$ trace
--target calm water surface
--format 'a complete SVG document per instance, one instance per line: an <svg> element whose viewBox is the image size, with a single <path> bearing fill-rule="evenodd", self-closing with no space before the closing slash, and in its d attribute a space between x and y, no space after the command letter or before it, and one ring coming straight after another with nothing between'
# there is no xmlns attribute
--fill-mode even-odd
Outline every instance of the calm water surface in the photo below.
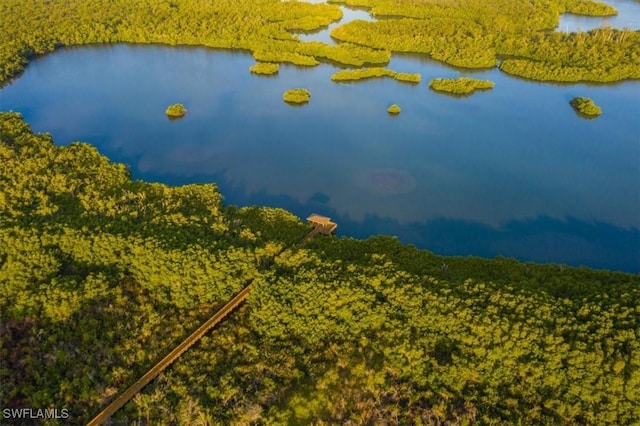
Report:
<svg viewBox="0 0 640 426"><path fill-rule="evenodd" d="M560 16L559 22L555 30L563 32L572 32L589 31L593 29L607 27L619 29L623 29L640 30L640 2L633 0L606 0L601 2L608 4L614 7L618 12L617 16L601 17L596 17L572 14L568 13ZM343 12L343 16L341 20L330 25L326 28L315 32L300 34L300 39L304 41L320 41L329 44L336 44L335 40L330 37L331 30L337 26L345 24L354 20L375 21L376 19L370 15L366 8L350 8L343 6L339 6ZM326 3L326 0L304 0L313 3Z"/></svg>
<svg viewBox="0 0 640 426"><path fill-rule="evenodd" d="M611 5L618 11L618 15L609 17L593 17L570 14L565 14L561 15L559 23L556 29L557 31L568 32L588 31L593 29L607 27L619 29L627 28L633 30L640 30L640 3L635 0L607 0L602 2Z"/></svg>
<svg viewBox="0 0 640 426"><path fill-rule="evenodd" d="M313 212L327 214L339 222L339 234L360 237L383 232L442 254L493 256L500 254L525 259L640 272L640 121L640 81L612 85L549 85L511 78L495 70L472 73L477 77L495 80L495 89L462 99L431 92L427 83L431 78L459 76L462 71L416 56L395 56L389 66L399 71L422 73L422 84L414 86L390 80L372 80L351 84L335 84L329 78L337 69L327 63L310 69L283 65L277 77L257 77L248 72L254 61L249 54L198 48L116 45L64 49L33 61L19 80L0 91L0 109L20 111L36 132L50 132L58 144L88 140L113 160L128 163L135 178L173 183L217 181L228 203L268 205L286 208L303 217ZM590 96L603 108L603 115L595 120L580 119L567 103L574 96ZM306 87L313 93L309 105L293 108L282 101L282 92L291 87ZM189 112L182 120L168 121L164 113L167 104L184 102ZM400 116L390 117L385 109L394 102L403 107Z"/></svg>
<svg viewBox="0 0 640 426"><path fill-rule="evenodd" d="M362 20L371 22L376 20L368 12L365 8L352 8L344 6L339 6L343 13L343 17L338 21L331 24L325 28L318 31L297 34L301 41L317 41L332 45L337 44L336 40L331 37L330 33L335 27L343 25L355 20ZM324 3L324 1L312 1L306 0L313 3Z"/></svg>

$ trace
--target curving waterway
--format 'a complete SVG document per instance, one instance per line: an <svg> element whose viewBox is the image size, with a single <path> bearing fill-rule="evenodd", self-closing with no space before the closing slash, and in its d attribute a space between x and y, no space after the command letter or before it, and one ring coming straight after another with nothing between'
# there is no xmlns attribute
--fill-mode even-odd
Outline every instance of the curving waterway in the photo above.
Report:
<svg viewBox="0 0 640 426"><path fill-rule="evenodd" d="M337 41L329 35L334 28L356 20L361 20L371 22L375 21L376 19L370 15L366 9L362 8L354 8L343 6L339 6L343 13L343 17L338 21L331 24L325 28L316 31L299 33L298 36L301 41L316 41L331 45L337 44ZM323 1L315 1L312 3L323 3Z"/></svg>
<svg viewBox="0 0 640 426"><path fill-rule="evenodd" d="M589 31L593 29L606 27L620 29L640 30L640 3L636 0L607 0L603 2L614 7L618 12L616 16L600 17L595 17L571 14L562 14L558 25L555 31L572 32Z"/></svg>
<svg viewBox="0 0 640 426"><path fill-rule="evenodd" d="M339 223L338 234L362 237L378 233L397 235L401 240L443 254L516 257L520 259L640 272L640 82L631 81L610 85L550 85L512 78L496 70L467 73L418 56L394 55L389 67L399 71L422 73L422 83L414 86L387 79L345 84L332 83L329 76L338 69L326 63L309 69L283 65L277 77L259 77L248 73L254 61L250 54L201 48L124 45L66 48L33 61L21 77L0 92L0 109L20 111L36 132L50 132L58 144L88 140L113 160L129 164L135 178L177 184L215 181L230 204L281 206L303 217L313 212L329 215ZM494 80L496 88L461 99L432 92L427 86L430 78L466 75ZM603 116L591 121L578 117L567 102L574 96L590 96L603 108ZM309 105L294 108L282 102L282 92L291 87L306 87L313 93ZM163 110L175 101L185 103L189 113L181 120L168 121ZM385 109L394 102L403 107L400 116L390 117Z"/></svg>

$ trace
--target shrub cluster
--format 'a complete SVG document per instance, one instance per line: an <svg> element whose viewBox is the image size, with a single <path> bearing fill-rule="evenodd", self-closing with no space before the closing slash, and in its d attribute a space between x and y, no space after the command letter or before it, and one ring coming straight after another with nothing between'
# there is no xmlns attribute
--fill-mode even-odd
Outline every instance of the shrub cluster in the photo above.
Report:
<svg viewBox="0 0 640 426"><path fill-rule="evenodd" d="M602 112L600 107L596 105L592 99L584 97L575 97L570 101L570 105L579 113L588 116L599 116Z"/></svg>
<svg viewBox="0 0 640 426"><path fill-rule="evenodd" d="M307 89L299 88L293 88L295 89L290 89L284 92L283 97L283 101L290 103L299 104L308 102L310 100L311 94Z"/></svg>
<svg viewBox="0 0 640 426"><path fill-rule="evenodd" d="M353 81L374 78L391 77L399 81L418 84L421 79L420 73L399 73L391 69L380 67L371 67L360 69L342 70L335 73L331 76L332 81L340 82Z"/></svg>
<svg viewBox="0 0 640 426"><path fill-rule="evenodd" d="M259 62L250 68L250 72L254 74L265 75L273 75L278 73L279 69L279 65L276 63L263 62Z"/></svg>
<svg viewBox="0 0 640 426"><path fill-rule="evenodd" d="M476 90L487 90L494 87L494 82L487 80L482 80L465 77L459 77L461 78L445 79L434 79L429 82L429 87L437 91L459 95L466 95L471 94Z"/></svg>
<svg viewBox="0 0 640 426"><path fill-rule="evenodd" d="M387 111L391 114L398 114L402 111L401 110L400 106L396 104L392 104L392 105L388 107Z"/></svg>
<svg viewBox="0 0 640 426"><path fill-rule="evenodd" d="M0 344L2 356L0 406L67 407L73 415L73 424L84 424L118 394L134 382L251 280L249 300L114 415L113 424L413 424L632 425L640 418L640 309L640 275L520 262L503 258L445 257L402 244L394 237L373 237L367 240L317 236L298 246L294 243L311 230L295 216L281 209L224 206L222 195L212 183L175 186L132 180L125 165L111 162L86 142L57 147L48 134L34 134L17 113L0 113L0 284Z"/></svg>
<svg viewBox="0 0 640 426"><path fill-rule="evenodd" d="M185 115L187 111L183 104L179 103L178 103L168 106L165 112L167 116L174 117L181 117Z"/></svg>

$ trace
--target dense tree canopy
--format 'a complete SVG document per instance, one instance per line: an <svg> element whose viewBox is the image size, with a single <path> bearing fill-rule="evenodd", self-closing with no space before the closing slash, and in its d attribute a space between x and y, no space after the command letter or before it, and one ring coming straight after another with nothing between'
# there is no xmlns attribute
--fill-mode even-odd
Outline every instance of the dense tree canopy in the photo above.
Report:
<svg viewBox="0 0 640 426"><path fill-rule="evenodd" d="M437 91L458 95L467 95L471 94L477 90L486 90L494 88L494 83L489 80L482 80L465 77L458 77L460 78L447 79L439 78L431 80L429 84L429 87Z"/></svg>
<svg viewBox="0 0 640 426"><path fill-rule="evenodd" d="M403 245L391 237L376 237L363 241L323 236L295 245L310 228L282 209L225 206L215 184L174 187L131 180L126 166L111 162L85 142L56 147L48 134L33 134L17 113L0 113L0 360L0 404L4 407L69 408L71 424L83 424L202 322L252 278L254 285L247 303L175 363L114 416L123 424L250 424L260 419L265 424L421 424L478 422L482 424L631 424L640 417L640 277L629 274L518 262L513 260L444 257Z"/></svg>
<svg viewBox="0 0 640 426"><path fill-rule="evenodd" d="M568 81L615 81L640 78L640 31L600 29L584 33L562 34L551 30L557 25L560 14L566 12L603 16L617 13L611 6L589 0L460 0L443 2L438 0L344 0L331 2L369 8L372 14L385 18L375 22L356 21L335 28L330 35L343 42L332 46L318 42L301 42L293 32L317 30L341 18L343 12L334 5L293 1L265 0L222 0L218 1L172 0L49 0L5 0L0 3L0 84L5 84L23 70L32 56L52 52L56 47L97 43L157 43L173 45L200 45L215 48L244 49L252 52L257 61L278 63L287 62L302 66L315 66L322 59L359 67L369 64L383 65L389 62L391 51L423 53L451 65L472 68L497 66L501 57L500 68L507 73L537 80Z"/></svg>
<svg viewBox="0 0 640 426"><path fill-rule="evenodd" d="M387 63L390 57L388 50L376 50L346 43L336 46L329 46L319 42L301 43L291 31L318 29L340 19L343 13L337 6L299 2L281 2L277 0L224 0L211 2L187 0L144 0L140 1L114 0L106 2L99 0L8 0L0 3L0 83L5 83L21 71L32 56L49 52L60 46L79 45L97 43L157 43L173 45L200 45L215 48L243 49L252 51L257 60L268 62L289 62L301 65L317 65L320 58L357 66L367 63Z"/></svg>
<svg viewBox="0 0 640 426"><path fill-rule="evenodd" d="M166 111L165 112L167 116L172 117L181 117L185 115L187 111L183 104L177 103L178 104L173 104L167 107Z"/></svg>
<svg viewBox="0 0 640 426"><path fill-rule="evenodd" d="M570 102L570 104L578 113L593 117L601 115L602 112L600 107L596 105L592 99L583 97L574 97Z"/></svg>
<svg viewBox="0 0 640 426"><path fill-rule="evenodd" d="M302 88L292 88L294 89L289 89L284 92L283 96L283 100L286 102L296 104L300 104L309 102L311 95L310 91L306 89Z"/></svg>
<svg viewBox="0 0 640 426"><path fill-rule="evenodd" d="M335 73L331 76L332 81L339 82L349 82L374 78L391 77L399 81L416 84L420 82L421 77L419 73L400 73L390 69L381 67L367 67L369 68L342 70Z"/></svg>
<svg viewBox="0 0 640 426"><path fill-rule="evenodd" d="M565 0L546 0L531 2L527 0L459 0L450 2L432 1L417 2L410 0L337 0L332 2L372 8L370 12L381 17L390 16L396 19L382 19L376 22L354 21L333 29L331 36L341 41L400 52L428 53L433 58L456 66L474 68L494 67L503 58L499 68L508 73L536 80L565 81L596 81L603 82L640 78L640 32L607 28L567 34L551 31L557 24L561 13L567 12L600 16L615 14L615 10L607 5L590 1Z"/></svg>

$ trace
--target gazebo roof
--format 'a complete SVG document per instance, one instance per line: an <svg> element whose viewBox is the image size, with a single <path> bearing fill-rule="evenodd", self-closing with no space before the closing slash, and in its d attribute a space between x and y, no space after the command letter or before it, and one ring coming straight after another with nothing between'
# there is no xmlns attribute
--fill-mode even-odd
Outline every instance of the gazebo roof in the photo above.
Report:
<svg viewBox="0 0 640 426"><path fill-rule="evenodd" d="M313 213L306 219L310 222L311 222L323 225L327 225L332 224L332 223L329 217L324 216Z"/></svg>

